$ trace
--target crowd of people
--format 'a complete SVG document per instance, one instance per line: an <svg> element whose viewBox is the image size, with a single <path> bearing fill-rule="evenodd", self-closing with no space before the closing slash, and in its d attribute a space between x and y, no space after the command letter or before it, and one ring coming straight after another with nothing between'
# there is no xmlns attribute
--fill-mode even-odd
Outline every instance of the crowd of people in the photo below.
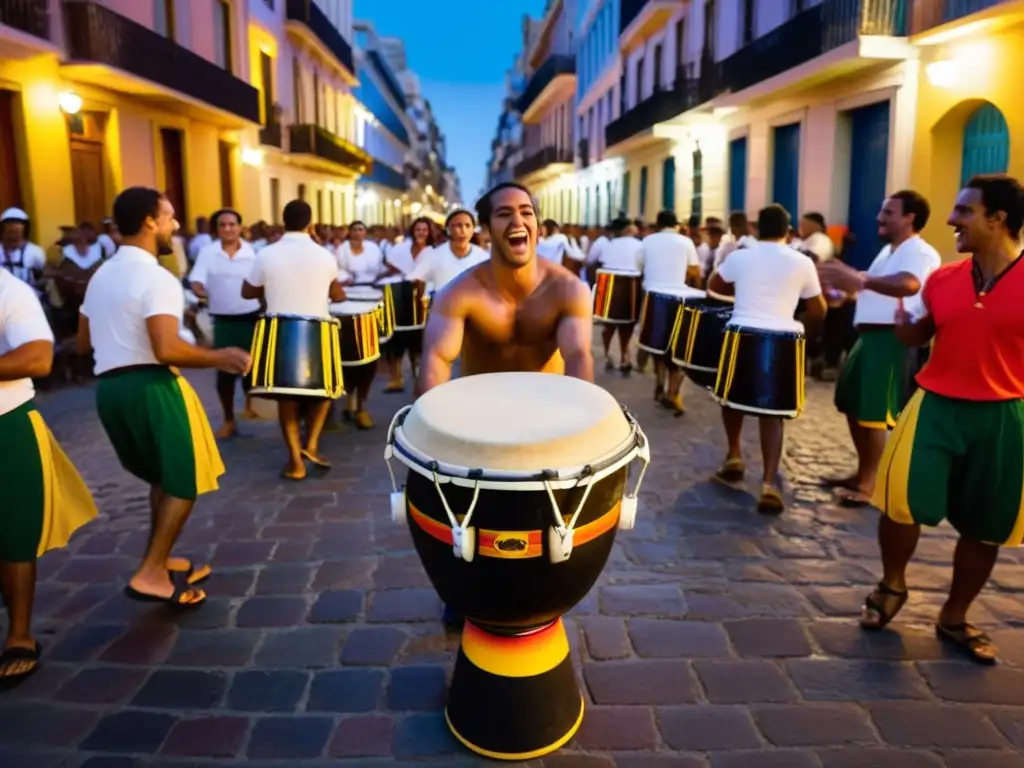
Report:
<svg viewBox="0 0 1024 768"><path fill-rule="evenodd" d="M682 231L672 211L661 212L652 227L621 217L598 233L540 220L530 190L516 184L498 185L469 210L449 213L443 232L418 219L404 238L361 224L316 231L309 205L298 199L285 206L283 231L252 225L247 234L240 213L225 208L210 218L209 242L187 242L188 269L175 272L159 260L181 250L173 206L155 189L131 188L117 196L109 238L117 249L87 270L77 318L76 349L98 378L95 407L123 468L149 485L153 526L147 551L124 591L129 598L194 609L207 599L199 585L212 570L171 552L198 496L215 490L225 467L204 408L179 368L215 368L223 413L222 438L233 432L235 386L257 380L253 361L265 344L258 330L269 316L336 328L334 309L361 289L406 284L431 295L428 319L405 335L389 334L384 392L404 392L403 357L409 354L417 397L455 376L505 371L549 372L594 381L593 322L603 322L605 369L629 375L655 358L657 400L676 415L684 411L680 387L687 376L699 382L691 354L700 326L721 319L709 389L721 405L727 455L715 478L733 484L747 472L738 439L747 414L760 421L763 471L759 510L779 514L784 508L777 476L785 420L798 417L802 404L805 353L835 310L849 304L856 337L837 381L835 405L847 417L859 460L856 472L845 478L822 478L841 502L878 506L883 578L866 599L861 624L866 630L887 626L907 600L906 570L922 526L948 520L960 534L949 597L936 622L937 634L980 662L996 659L992 640L967 621L967 612L991 573L1000 546L1020 546L1024 535L1024 324L1017 300L1024 272L1016 268L1024 219L1024 189L1010 176L985 176L967 182L947 220L965 259L945 264L920 235L932 212L922 195L902 190L881 201L877 230L883 247L867 271L844 265L817 214L803 216L794 234L789 213L776 204L762 209L752 227L741 214L730 215L728 232L716 221ZM59 546L97 514L90 493L35 409L33 383L52 368L54 331L44 309L47 268L30 246L27 215L5 212L0 270L0 436L14 460L0 464L0 480L9 490L8 512L0 529L0 579L10 622L0 662L0 686L19 682L38 668L41 648L30 631L36 558ZM334 397L322 394L334 364L325 341L317 397L300 391L275 395L288 459L281 477L304 481L310 468L331 468L319 443ZM634 354L638 298L674 290L684 308L699 293L690 315L686 355ZM377 358L367 377L349 386L348 418L361 430L374 427L366 407ZM199 345L184 323L189 304L203 305L212 317L212 339ZM620 292L608 277L621 276L628 315L612 322L608 307ZM295 346L278 353L286 368L305 353ZM931 353L922 369L914 354L927 346ZM610 345L619 338L617 362Z"/></svg>

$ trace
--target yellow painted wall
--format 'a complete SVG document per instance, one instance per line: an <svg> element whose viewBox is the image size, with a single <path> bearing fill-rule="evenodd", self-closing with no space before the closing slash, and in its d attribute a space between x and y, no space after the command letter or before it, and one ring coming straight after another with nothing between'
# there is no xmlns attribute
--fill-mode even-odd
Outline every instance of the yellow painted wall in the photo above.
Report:
<svg viewBox="0 0 1024 768"><path fill-rule="evenodd" d="M1002 34L952 45L944 50L925 49L926 63L921 69L916 129L910 185L930 199L933 214L923 234L946 259L956 258L951 232L946 223L960 185L963 129L973 112L987 100L1000 109L1008 124L1010 139L1008 174L1024 179L1024 110L1020 110L1020 73L1024 67L1024 31L1019 26ZM927 76L927 63L935 60L952 60L956 64L957 82L949 87L936 87Z"/></svg>

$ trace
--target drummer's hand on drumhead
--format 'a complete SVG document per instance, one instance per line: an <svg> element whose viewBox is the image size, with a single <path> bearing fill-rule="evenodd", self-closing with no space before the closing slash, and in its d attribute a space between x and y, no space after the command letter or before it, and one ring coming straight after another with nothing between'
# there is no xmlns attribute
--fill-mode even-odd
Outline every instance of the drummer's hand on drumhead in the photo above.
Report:
<svg viewBox="0 0 1024 768"><path fill-rule="evenodd" d="M248 373L251 368L251 356L249 352L240 348L225 348L220 351L220 362L217 367L222 370L228 373L243 375Z"/></svg>

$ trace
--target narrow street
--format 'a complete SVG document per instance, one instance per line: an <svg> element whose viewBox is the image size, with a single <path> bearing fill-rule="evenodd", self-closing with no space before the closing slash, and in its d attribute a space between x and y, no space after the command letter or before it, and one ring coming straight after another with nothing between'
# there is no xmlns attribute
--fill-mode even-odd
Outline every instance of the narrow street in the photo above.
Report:
<svg viewBox="0 0 1024 768"><path fill-rule="evenodd" d="M103 514L66 549L42 559L36 622L45 650L43 670L16 692L0 696L0 765L4 768L80 768L371 765L401 760L440 766L486 765L456 744L443 723L445 684L458 638L442 629L439 605L404 528L389 519L383 441L389 416L407 399L374 393L375 432L331 432L323 445L335 467L325 478L287 485L277 477L283 460L275 423L242 423L246 434L223 446L228 472L220 492L200 501L177 553L214 566L207 606L184 616L128 601L120 592L145 543L149 519L145 489L121 471L96 419L90 388L40 397L41 410L97 495ZM819 475L848 469L852 456L844 424L831 407L831 386L809 382L807 412L789 428L786 461L791 509L775 520L757 515L752 496L707 482L724 452L717 408L705 394L687 388L688 414L675 420L653 404L649 377L599 373L599 381L634 412L653 444L636 530L622 533L600 581L567 623L589 706L584 724L570 746L529 766L652 768L1008 768L1024 764L1024 571L1015 552L1005 553L972 618L1001 646L1004 664L986 670L947 655L930 628L948 582L953 540L948 529L925 533L911 576L912 598L890 631L866 636L854 621L864 597L878 576L874 511L839 509L814 484ZM192 376L214 415L211 373ZM756 427L748 424L748 459L758 468Z"/></svg>

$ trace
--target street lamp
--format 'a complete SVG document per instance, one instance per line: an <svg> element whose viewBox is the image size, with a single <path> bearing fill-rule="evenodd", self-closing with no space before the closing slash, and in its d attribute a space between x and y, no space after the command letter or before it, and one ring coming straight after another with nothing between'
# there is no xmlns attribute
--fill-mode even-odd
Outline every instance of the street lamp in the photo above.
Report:
<svg viewBox="0 0 1024 768"><path fill-rule="evenodd" d="M57 100L59 108L67 115L72 116L78 114L82 107L84 99L72 90L66 90L57 94Z"/></svg>

